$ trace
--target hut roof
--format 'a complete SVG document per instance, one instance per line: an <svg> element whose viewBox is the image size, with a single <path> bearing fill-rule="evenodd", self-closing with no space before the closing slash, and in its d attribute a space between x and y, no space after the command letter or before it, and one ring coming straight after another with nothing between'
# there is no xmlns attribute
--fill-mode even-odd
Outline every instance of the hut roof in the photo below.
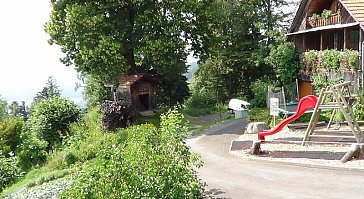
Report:
<svg viewBox="0 0 364 199"><path fill-rule="evenodd" d="M145 74L136 74L132 75L122 74L118 76L119 84L125 86L130 86L135 83L142 79L155 83L157 82L149 75Z"/></svg>

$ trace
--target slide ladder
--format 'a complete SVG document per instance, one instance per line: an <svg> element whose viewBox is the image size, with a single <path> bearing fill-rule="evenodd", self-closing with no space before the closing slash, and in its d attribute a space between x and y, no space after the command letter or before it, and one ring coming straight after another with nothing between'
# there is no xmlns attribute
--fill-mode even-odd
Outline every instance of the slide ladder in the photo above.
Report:
<svg viewBox="0 0 364 199"><path fill-rule="evenodd" d="M332 123L333 118L338 111L342 112L349 127L354 136L341 136L344 137L350 137L355 138L358 143L363 143L364 139L362 132L358 123L354 116L353 112L348 100L351 96L350 90L349 86L353 86L355 88L354 82L347 82L343 83L334 85L321 89L319 97L308 126L303 140L302 145L304 145L306 141L309 141L311 137L325 137L325 135L313 135L314 132L319 132L321 131L314 131L316 124L317 123L322 109L334 109L331 116L330 121L327 127L327 130L321 132L333 132L328 130ZM328 134L326 137L330 137ZM338 135L334 137L339 137ZM346 93L347 95L343 95Z"/></svg>

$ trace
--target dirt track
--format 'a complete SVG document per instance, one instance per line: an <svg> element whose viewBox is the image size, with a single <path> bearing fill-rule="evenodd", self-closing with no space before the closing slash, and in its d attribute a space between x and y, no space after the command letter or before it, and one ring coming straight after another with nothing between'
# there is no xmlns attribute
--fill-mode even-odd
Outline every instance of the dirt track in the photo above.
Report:
<svg viewBox="0 0 364 199"><path fill-rule="evenodd" d="M246 160L229 153L230 142L240 136L245 125L245 119L229 121L216 125L207 131L202 135L188 140L188 143L191 147L192 151L199 153L204 161L204 167L198 170L200 178L208 184L207 191L211 192L210 198L314 198L363 198L364 194L364 172L356 170L351 171L346 169L335 169L294 165L265 161Z"/></svg>

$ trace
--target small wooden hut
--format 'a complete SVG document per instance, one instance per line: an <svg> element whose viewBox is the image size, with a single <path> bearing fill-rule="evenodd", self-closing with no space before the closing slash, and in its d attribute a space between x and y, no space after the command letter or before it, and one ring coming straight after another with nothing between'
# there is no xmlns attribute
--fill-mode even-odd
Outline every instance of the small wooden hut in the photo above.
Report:
<svg viewBox="0 0 364 199"><path fill-rule="evenodd" d="M114 100L117 100L116 93L129 93L131 97L132 104L135 106L136 110L140 112L155 109L157 106L156 98L157 100L157 82L152 76L145 74L137 74L131 75L123 74L118 76L118 82L119 86L116 88L112 85L106 85L106 87L110 87Z"/></svg>

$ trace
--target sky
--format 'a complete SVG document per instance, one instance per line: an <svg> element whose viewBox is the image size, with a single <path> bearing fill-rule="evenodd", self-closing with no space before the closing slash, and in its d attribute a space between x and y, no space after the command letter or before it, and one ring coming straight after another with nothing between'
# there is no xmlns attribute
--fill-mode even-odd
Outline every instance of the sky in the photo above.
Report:
<svg viewBox="0 0 364 199"><path fill-rule="evenodd" d="M82 100L81 90L75 91L75 83L80 82L77 77L77 72L71 67L67 67L60 62L59 58L63 57L63 53L60 51L60 47L55 45L49 45L47 41L49 37L44 30L44 25L48 20L51 8L48 0L38 0L34 1L24 0L1 0L0 5L0 95L9 102L14 101L25 101L29 104L32 99L44 86L49 76L53 76L56 80L63 95L78 103Z"/></svg>
<svg viewBox="0 0 364 199"><path fill-rule="evenodd" d="M0 0L0 92L1 98L5 98L9 103L12 101L25 101L30 104L33 98L44 86L49 76L53 76L56 80L62 95L78 103L82 102L82 95L80 89L75 93L76 82L83 83L77 79L77 73L73 67L67 67L58 60L63 56L59 46L48 44L49 35L44 30L44 24L48 21L51 8L49 0L38 0L34 1L26 0ZM189 56L187 64L197 60Z"/></svg>

